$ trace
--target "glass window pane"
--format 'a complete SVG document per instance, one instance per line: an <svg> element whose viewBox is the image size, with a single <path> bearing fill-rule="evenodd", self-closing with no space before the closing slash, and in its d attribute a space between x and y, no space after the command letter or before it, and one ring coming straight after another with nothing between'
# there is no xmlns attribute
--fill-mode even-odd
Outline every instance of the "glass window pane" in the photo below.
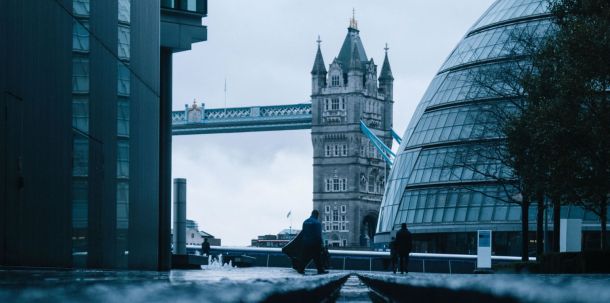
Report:
<svg viewBox="0 0 610 303"><path fill-rule="evenodd" d="M118 5L118 20L122 22L129 23L130 21L130 5L131 0L119 0Z"/></svg>
<svg viewBox="0 0 610 303"><path fill-rule="evenodd" d="M73 143L73 176L88 176L88 171L89 149L88 139L80 135L75 135Z"/></svg>
<svg viewBox="0 0 610 303"><path fill-rule="evenodd" d="M122 62L118 62L118 67L117 71L118 77L117 89L119 95L128 96L130 95L130 72L126 65Z"/></svg>
<svg viewBox="0 0 610 303"><path fill-rule="evenodd" d="M127 26L119 26L118 29L118 51L117 51L119 58L125 60L129 60L130 58L130 28Z"/></svg>
<svg viewBox="0 0 610 303"><path fill-rule="evenodd" d="M130 114L129 101L125 99L119 99L117 106L117 134L120 136L129 136L129 130Z"/></svg>
<svg viewBox="0 0 610 303"><path fill-rule="evenodd" d="M129 178L129 141L119 141L117 151L117 177L122 178Z"/></svg>

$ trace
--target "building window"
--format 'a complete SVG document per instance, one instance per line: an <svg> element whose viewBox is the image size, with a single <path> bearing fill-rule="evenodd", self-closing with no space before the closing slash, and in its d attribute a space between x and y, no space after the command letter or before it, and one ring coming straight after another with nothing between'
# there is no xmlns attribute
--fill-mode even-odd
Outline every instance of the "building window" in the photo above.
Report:
<svg viewBox="0 0 610 303"><path fill-rule="evenodd" d="M338 224L333 224L332 229L334 231L338 231L339 229L339 228Z"/></svg>
<svg viewBox="0 0 610 303"><path fill-rule="evenodd" d="M342 231L346 231L346 227L345 223L342 223L341 225L341 229Z"/></svg>
<svg viewBox="0 0 610 303"><path fill-rule="evenodd" d="M340 108L341 110L345 110L345 98L341 98L340 101Z"/></svg>
<svg viewBox="0 0 610 303"><path fill-rule="evenodd" d="M329 224L325 224L325 230L328 231L330 230L330 228Z"/></svg>
<svg viewBox="0 0 610 303"><path fill-rule="evenodd" d="M331 77L331 86L335 87L339 86L339 77L338 75L334 75L332 76Z"/></svg>
<svg viewBox="0 0 610 303"><path fill-rule="evenodd" d="M73 12L75 15L82 16L89 16L90 9L89 0L74 0L72 1L73 5Z"/></svg>
<svg viewBox="0 0 610 303"><path fill-rule="evenodd" d="M326 157L330 157L332 155L331 151L331 147L330 145L326 145L325 148L325 155Z"/></svg>
<svg viewBox="0 0 610 303"><path fill-rule="evenodd" d="M129 220L129 184L126 182L117 182L117 198L116 202L117 220L117 229L127 229Z"/></svg>
<svg viewBox="0 0 610 303"><path fill-rule="evenodd" d="M73 120L72 126L76 129L88 134L89 126L89 101L86 96L80 97L82 96L74 96L72 103L72 122Z"/></svg>
<svg viewBox="0 0 610 303"><path fill-rule="evenodd" d="M117 136L129 137L129 129L130 113L129 102L125 99L119 98L117 106Z"/></svg>
<svg viewBox="0 0 610 303"><path fill-rule="evenodd" d="M329 110L330 106L330 102L329 99L325 99L324 102L325 106L325 110Z"/></svg>
<svg viewBox="0 0 610 303"><path fill-rule="evenodd" d="M118 57L123 60L129 60L130 58L130 30L129 26L125 26L119 25L118 28L118 46L117 54L118 52Z"/></svg>
<svg viewBox="0 0 610 303"><path fill-rule="evenodd" d="M119 62L118 63L118 67L117 74L118 78L117 89L119 95L125 96L129 96L130 94L130 72L125 63Z"/></svg>
<svg viewBox="0 0 610 303"><path fill-rule="evenodd" d="M370 175L368 181L368 192L375 192L375 177L372 175Z"/></svg>
<svg viewBox="0 0 610 303"><path fill-rule="evenodd" d="M330 206L326 205L328 206L325 206L325 213L330 213Z"/></svg>
<svg viewBox="0 0 610 303"><path fill-rule="evenodd" d="M72 85L72 89L74 93L89 93L89 58L75 57L73 59L73 70Z"/></svg>
<svg viewBox="0 0 610 303"><path fill-rule="evenodd" d="M334 222L338 222L339 220L339 212L337 210L333 210L332 217L332 221Z"/></svg>
<svg viewBox="0 0 610 303"><path fill-rule="evenodd" d="M340 151L339 146L335 145L333 147L334 152L334 156L339 156Z"/></svg>
<svg viewBox="0 0 610 303"><path fill-rule="evenodd" d="M126 23L130 23L130 0L119 0L118 3L118 21Z"/></svg>
<svg viewBox="0 0 610 303"><path fill-rule="evenodd" d="M347 241L348 240L344 239L342 241L342 246L345 246L343 247L347 246Z"/></svg>
<svg viewBox="0 0 610 303"><path fill-rule="evenodd" d="M117 145L118 146L117 151L117 178L129 178L129 142L125 141L119 141Z"/></svg>
<svg viewBox="0 0 610 303"><path fill-rule="evenodd" d="M345 222L346 221L346 217L347 216L343 215L341 216L341 220Z"/></svg>
<svg viewBox="0 0 610 303"><path fill-rule="evenodd" d="M333 186L333 191L339 191L340 189L339 179L335 179L337 178L333 179L332 178L333 184L332 184Z"/></svg>
<svg viewBox="0 0 610 303"><path fill-rule="evenodd" d="M347 149L347 144L343 144L342 146L341 144L341 152L342 156L347 156L347 155L348 151L347 153L348 147Z"/></svg>
<svg viewBox="0 0 610 303"><path fill-rule="evenodd" d="M73 51L82 52L88 52L90 48L89 40L88 23L81 21L73 20L73 40L72 45Z"/></svg>
<svg viewBox="0 0 610 303"><path fill-rule="evenodd" d="M76 135L73 141L73 176L86 177L88 174L89 146L89 142L88 139L80 135Z"/></svg>
<svg viewBox="0 0 610 303"><path fill-rule="evenodd" d="M346 205L341 205L341 211L342 213L346 213Z"/></svg>
<svg viewBox="0 0 610 303"><path fill-rule="evenodd" d="M331 109L334 110L339 110L339 98L332 98L331 103Z"/></svg>

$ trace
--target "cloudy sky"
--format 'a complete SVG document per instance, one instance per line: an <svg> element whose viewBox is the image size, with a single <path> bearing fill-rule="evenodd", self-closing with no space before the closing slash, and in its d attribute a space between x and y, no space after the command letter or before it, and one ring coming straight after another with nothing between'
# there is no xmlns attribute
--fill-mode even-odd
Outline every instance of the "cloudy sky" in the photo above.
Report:
<svg viewBox="0 0 610 303"><path fill-rule="evenodd" d="M353 7L359 26L360 33L368 58L372 57L379 66L382 62L385 42L389 45L389 57L394 77L394 128L399 134L403 133L418 102L437 70L468 29L494 0L385 0L381 1L359 0L210 0L209 16L202 21L208 28L208 41L194 45L192 51L174 54L173 110L180 110L195 98L209 108L225 107L224 83L226 78L227 86L227 107L301 103L310 101L311 83L310 72L315 56L317 35L321 35L323 56L327 66L337 54L346 35ZM187 217L197 221L201 229L222 239L223 245L246 246L258 235L275 234L291 225L297 229L312 209L312 149L309 130L275 132L178 136L173 138L173 177L187 178ZM291 211L291 220L285 217Z"/></svg>

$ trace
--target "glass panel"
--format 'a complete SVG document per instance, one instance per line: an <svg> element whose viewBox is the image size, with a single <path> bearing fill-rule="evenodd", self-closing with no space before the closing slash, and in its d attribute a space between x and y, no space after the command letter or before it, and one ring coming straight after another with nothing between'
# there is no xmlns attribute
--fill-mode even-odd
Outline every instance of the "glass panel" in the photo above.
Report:
<svg viewBox="0 0 610 303"><path fill-rule="evenodd" d="M130 111L129 105L129 101L124 99L119 99L117 106L117 134L120 136L129 136Z"/></svg>
<svg viewBox="0 0 610 303"><path fill-rule="evenodd" d="M88 176L88 171L89 149L88 139L80 135L75 135L73 143L73 176Z"/></svg>
<svg viewBox="0 0 610 303"><path fill-rule="evenodd" d="M125 60L129 60L130 58L130 28L127 26L118 25L118 48L117 52L120 59Z"/></svg>
<svg viewBox="0 0 610 303"><path fill-rule="evenodd" d="M118 145L117 152L117 178L129 178L129 142L125 141L119 141L117 147Z"/></svg>
<svg viewBox="0 0 610 303"><path fill-rule="evenodd" d="M84 97L74 97L72 104L72 114L73 124L72 122L73 127L85 133L88 133L89 127L89 103L88 98Z"/></svg>
<svg viewBox="0 0 610 303"><path fill-rule="evenodd" d="M73 51L85 52L89 51L90 47L89 33L87 29L88 27L88 23L81 21L73 20L73 38L72 47Z"/></svg>
<svg viewBox="0 0 610 303"><path fill-rule="evenodd" d="M72 1L73 7L73 12L75 15L82 16L89 16L90 10L89 0L74 0Z"/></svg>
<svg viewBox="0 0 610 303"><path fill-rule="evenodd" d="M130 23L130 0L119 0L118 5L118 20L122 22L129 23Z"/></svg>
<svg viewBox="0 0 610 303"><path fill-rule="evenodd" d="M455 220L453 221L458 222L462 222L466 220L467 207L458 207L456 210Z"/></svg>
<svg viewBox="0 0 610 303"><path fill-rule="evenodd" d="M124 63L119 62L118 64L118 68L117 72L118 76L118 81L117 85L118 93L119 95L128 96L130 95L130 72L128 68L124 64Z"/></svg>
<svg viewBox="0 0 610 303"><path fill-rule="evenodd" d="M81 57L73 57L73 64L72 89L74 93L87 93L89 90L89 59Z"/></svg>

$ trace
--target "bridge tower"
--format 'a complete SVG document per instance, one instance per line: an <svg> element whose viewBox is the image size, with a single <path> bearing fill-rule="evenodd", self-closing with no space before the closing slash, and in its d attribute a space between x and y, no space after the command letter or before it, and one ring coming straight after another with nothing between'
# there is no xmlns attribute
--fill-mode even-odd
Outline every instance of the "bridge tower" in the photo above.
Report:
<svg viewBox="0 0 610 303"><path fill-rule="evenodd" d="M386 55L378 78L377 67L372 58L368 60L361 40L356 20L352 17L347 34L338 56L333 59L327 72L320 47L321 42L318 37L318 47L312 71L312 139L314 158L313 168L314 172L313 207L320 212L323 232L326 243L331 246L345 246L351 248L362 248L371 247L387 176L389 169L381 156L360 129L359 122L363 121L386 145L391 147L392 141L393 79L386 49Z"/></svg>

